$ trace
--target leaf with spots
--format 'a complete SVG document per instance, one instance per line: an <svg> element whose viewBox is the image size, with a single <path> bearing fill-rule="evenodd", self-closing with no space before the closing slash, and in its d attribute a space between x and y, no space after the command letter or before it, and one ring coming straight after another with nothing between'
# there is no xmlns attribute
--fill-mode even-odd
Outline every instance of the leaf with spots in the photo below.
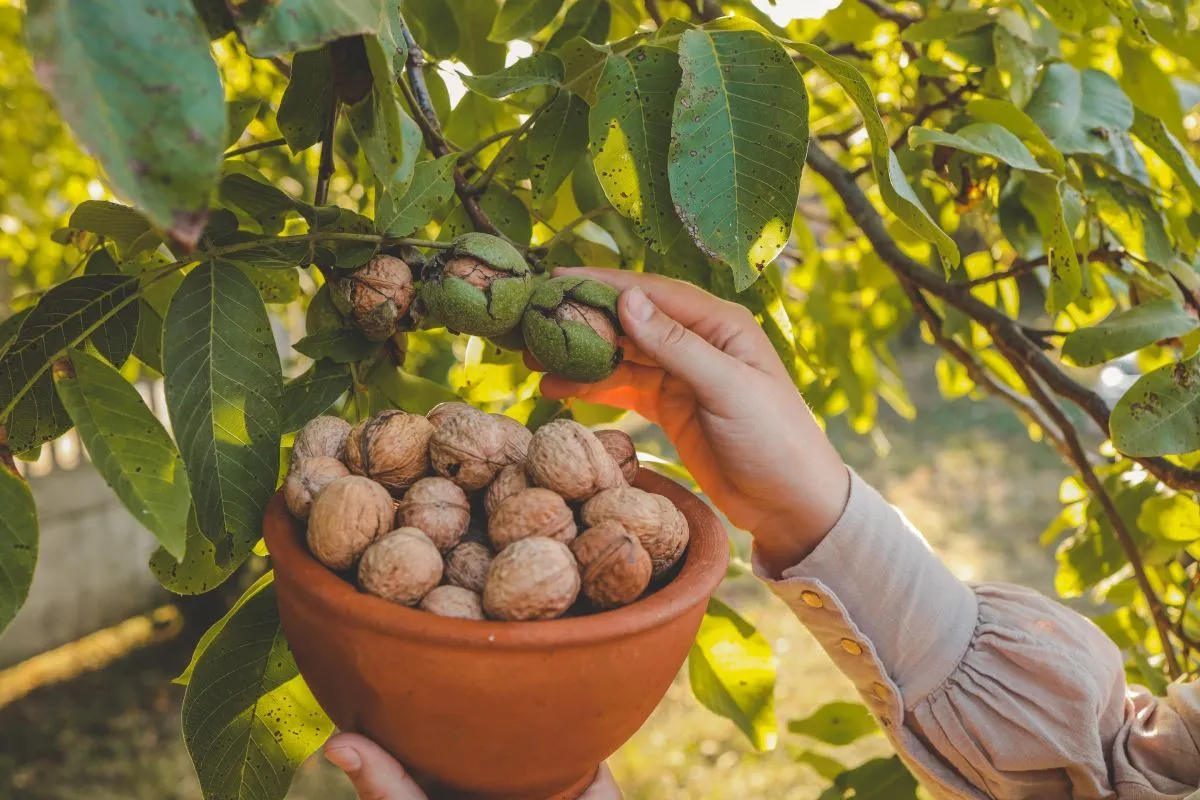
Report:
<svg viewBox="0 0 1200 800"><path fill-rule="evenodd" d="M258 539L263 510L275 487L278 470L282 389L281 368L269 318L258 291L239 268L224 262L205 262L194 269L183 282L172 301L164 324L163 351L166 400L174 432L189 476L199 527L206 537L217 545L219 559L240 551Z"/></svg>
<svg viewBox="0 0 1200 800"><path fill-rule="evenodd" d="M241 99L226 101L226 121L227 125L224 146L227 148L231 147L238 141L249 125L256 117L263 104L262 99L251 97Z"/></svg>
<svg viewBox="0 0 1200 800"><path fill-rule="evenodd" d="M1052 63L1044 69L1042 79L1024 110L1042 129L1058 149L1064 153L1090 153L1104 157L1112 155L1114 134L1128 131L1134 120L1133 106L1116 81L1105 73L1091 69L1079 70L1067 63Z"/></svg>
<svg viewBox="0 0 1200 800"><path fill-rule="evenodd" d="M665 254L682 226L674 208L668 174L672 116L681 74L677 55L661 47L641 45L624 55L612 55L604 65L589 120L592 159L596 177L613 207L633 222L642 238L655 250Z"/></svg>
<svg viewBox="0 0 1200 800"><path fill-rule="evenodd" d="M917 800L919 787L916 780L897 756L872 759L854 768L841 773L834 778L834 785L821 796L820 800L901 800Z"/></svg>
<svg viewBox="0 0 1200 800"><path fill-rule="evenodd" d="M328 360L319 360L303 374L285 384L281 429L285 434L298 430L310 420L322 414L351 389L350 378L347 368Z"/></svg>
<svg viewBox="0 0 1200 800"><path fill-rule="evenodd" d="M339 364L355 362L367 358L381 347L381 343L368 340L357 328L345 328L317 332L304 337L292 345L295 350L315 360L326 359Z"/></svg>
<svg viewBox="0 0 1200 800"><path fill-rule="evenodd" d="M566 92L560 92L546 111L535 122L526 141L526 157L531 163L530 179L534 203L540 203L551 198L578 162L588 145L588 106L580 97Z"/></svg>
<svg viewBox="0 0 1200 800"><path fill-rule="evenodd" d="M884 204L913 232L937 248L945 271L949 274L959 263L960 257L957 245L936 223L917 197L892 149L888 134L880 116L874 93L859 71L847 62L830 55L815 45L799 42L788 42L789 46L824 69L827 74L840 84L858 108L869 137L873 167Z"/></svg>
<svg viewBox="0 0 1200 800"><path fill-rule="evenodd" d="M415 167L414 176L406 190L398 196L386 190L380 194L375 223L380 232L387 236L400 237L411 235L429 223L454 195L453 173L458 158L458 154L450 154L436 160L419 162Z"/></svg>
<svg viewBox="0 0 1200 800"><path fill-rule="evenodd" d="M145 0L135 3L97 3L86 0L48 0L30 5L24 25L38 78L54 98L59 112L89 153L98 160L116 193L132 201L158 227L168 231L185 246L195 246L203 227L209 198L219 173L226 129L224 94L218 72L210 54L208 34L190 0Z"/></svg>
<svg viewBox="0 0 1200 800"><path fill-rule="evenodd" d="M1066 337L1062 346L1062 355L1076 365L1083 367L1095 366L1146 347L1160 340L1184 336L1200 327L1200 322L1172 300L1158 297L1112 316L1097 324L1076 330Z"/></svg>
<svg viewBox="0 0 1200 800"><path fill-rule="evenodd" d="M234 574L251 555L255 543L247 540L234 543L234 549L218 558L217 550L213 543L201 533L194 511L188 517L185 540L185 553L180 561L161 546L156 549L149 559L149 568L163 587L176 594L190 596L204 594L218 587Z"/></svg>
<svg viewBox="0 0 1200 800"><path fill-rule="evenodd" d="M683 34L678 45L682 80L675 99L668 170L672 198L683 223L701 249L732 267L736 289L748 288L787 243L799 191L799 180L808 144L808 101L803 79L785 50L775 41L756 30L688 31Z"/></svg>
<svg viewBox="0 0 1200 800"><path fill-rule="evenodd" d="M161 244L161 239L153 229L151 222L137 210L114 202L98 200L89 200L81 203L73 210L68 222L68 227L73 230L91 232L115 244L121 257L125 259L135 258L141 253L155 249Z"/></svg>
<svg viewBox="0 0 1200 800"><path fill-rule="evenodd" d="M291 61L291 77L280 101L277 114L277 124L292 153L298 153L316 144L327 127L332 113L335 90L332 59L328 48L323 48L297 53Z"/></svg>
<svg viewBox="0 0 1200 800"><path fill-rule="evenodd" d="M275 0L260 5L261 12L240 25L242 37L247 49L254 56L264 58L313 49L327 42L363 34L375 34L388 28L386 5L378 0Z"/></svg>
<svg viewBox="0 0 1200 800"><path fill-rule="evenodd" d="M1082 271L1076 255L1073 236L1065 218L1059 180L1053 177L1029 174L1021 201L1035 218L1048 255L1049 263L1050 283L1046 298L1046 311L1052 314L1063 310L1078 297L1082 287Z"/></svg>
<svg viewBox="0 0 1200 800"><path fill-rule="evenodd" d="M859 703L843 701L833 701L823 705L806 718L790 720L787 727L790 732L806 736L825 743L837 746L845 746L865 736L878 731L878 726L867 707Z"/></svg>
<svg viewBox="0 0 1200 800"><path fill-rule="evenodd" d="M776 744L777 734L773 697L776 675L775 661L768 642L751 624L723 602L714 598L709 601L708 608L688 657L688 674L693 693L704 706L718 715L731 719L760 751L772 750Z"/></svg>
<svg viewBox="0 0 1200 800"><path fill-rule="evenodd" d="M557 53L563 63L564 69L563 87L582 97L590 105L594 106L597 100L596 88L608 61L613 55L607 47L590 42L581 37L577 37L564 44Z"/></svg>
<svg viewBox="0 0 1200 800"><path fill-rule="evenodd" d="M178 559L184 556L187 519L191 503L190 489L182 459L163 426L146 405L138 391L114 368L104 361L77 350L62 369L55 367L53 378L58 394L70 416L95 468L135 519L155 536L165 549Z"/></svg>
<svg viewBox="0 0 1200 800"><path fill-rule="evenodd" d="M1082 0L1039 0L1039 4L1059 27L1067 31L1078 32L1082 29L1088 18L1087 12L1082 4Z"/></svg>
<svg viewBox="0 0 1200 800"><path fill-rule="evenodd" d="M0 507L4 510L0 517L0 635L11 622L25 601L31 584L38 554L38 521L33 497L25 480L0 460Z"/></svg>
<svg viewBox="0 0 1200 800"><path fill-rule="evenodd" d="M182 722L184 738L205 796L225 800L283 800L296 770L331 734L334 726L320 708L299 673L280 626L273 582L264 579L250 588L249 594L221 625L194 663L183 701Z"/></svg>
<svg viewBox="0 0 1200 800"><path fill-rule="evenodd" d="M1046 165L1061 176L1065 170L1065 162L1062 155L1032 119L1023 111L1009 101L990 98L977 98L968 102L966 106L967 113L978 121L996 124L1002 126L1034 149L1034 154Z"/></svg>
<svg viewBox="0 0 1200 800"><path fill-rule="evenodd" d="M578 36L589 41L602 44L606 41L612 22L612 9L609 0L576 0L566 13L561 26L556 30L546 44L546 50L553 50L563 45L571 39Z"/></svg>
<svg viewBox="0 0 1200 800"><path fill-rule="evenodd" d="M1170 133L1162 121L1135 109L1134 122L1131 131L1142 143L1160 157L1167 166L1173 171L1196 205L1200 206L1200 171L1189 153L1175 136Z"/></svg>
<svg viewBox="0 0 1200 800"><path fill-rule="evenodd" d="M411 181L417 158L422 146L422 135L419 127L401 106L389 65L380 42L372 36L365 40L368 58L374 79L371 91L364 99L347 108L347 116L351 129L373 174L386 191L401 195Z"/></svg>
<svg viewBox="0 0 1200 800"><path fill-rule="evenodd" d="M471 89L490 98L500 98L538 86L553 86L563 81L563 63L557 56L547 51L541 51L526 58L520 59L510 66L496 73L476 76L464 75L461 80Z"/></svg>
<svg viewBox="0 0 1200 800"><path fill-rule="evenodd" d="M1125 249L1135 256L1163 266L1171 264L1176 256L1161 211L1145 193L1132 188L1122 181L1102 178L1093 174L1084 176L1088 196L1099 218Z"/></svg>
<svg viewBox="0 0 1200 800"><path fill-rule="evenodd" d="M1110 425L1113 444L1122 453L1132 456L1146 456L1182 454L1200 450L1200 354L1178 363L1165 365L1142 376L1117 403L1112 412Z"/></svg>
<svg viewBox="0 0 1200 800"><path fill-rule="evenodd" d="M986 122L968 124L952 133L923 127L912 128L909 132L909 143L911 147L932 146L948 147L992 158L1015 168L1033 172L1049 172L1035 161L1031 152L1015 135L1000 125Z"/></svg>
<svg viewBox="0 0 1200 800"><path fill-rule="evenodd" d="M1155 44L1140 13L1131 0L1103 0L1104 3L1117 19L1131 43L1139 47L1151 47Z"/></svg>
<svg viewBox="0 0 1200 800"><path fill-rule="evenodd" d="M993 29L992 35L995 58L995 74L1013 102L1018 106L1024 106L1031 96L1036 83L1039 60L1032 50L1029 42L1014 34L1008 27L998 24Z"/></svg>

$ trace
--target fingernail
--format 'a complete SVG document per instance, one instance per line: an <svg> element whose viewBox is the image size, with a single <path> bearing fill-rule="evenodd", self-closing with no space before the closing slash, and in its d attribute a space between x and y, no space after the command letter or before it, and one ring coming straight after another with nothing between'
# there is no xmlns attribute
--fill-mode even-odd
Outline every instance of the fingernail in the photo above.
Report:
<svg viewBox="0 0 1200 800"><path fill-rule="evenodd" d="M362 763L360 757L356 751L349 747L338 747L327 749L324 753L325 758L343 771L348 773L356 771L361 768Z"/></svg>
<svg viewBox="0 0 1200 800"><path fill-rule="evenodd" d="M635 321L645 321L649 319L653 312L654 308L649 299L640 288L635 287L628 291L627 307L630 315Z"/></svg>

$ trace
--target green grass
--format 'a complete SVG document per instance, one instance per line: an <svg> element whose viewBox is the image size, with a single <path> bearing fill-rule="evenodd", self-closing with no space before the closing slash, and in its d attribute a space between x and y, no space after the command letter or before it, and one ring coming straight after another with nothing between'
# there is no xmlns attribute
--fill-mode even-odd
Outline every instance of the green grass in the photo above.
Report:
<svg viewBox="0 0 1200 800"><path fill-rule="evenodd" d="M919 359L908 376L920 414L914 423L884 414L872 442L852 434L835 420L829 431L849 463L904 510L959 576L971 580L1005 580L1051 591L1054 561L1036 542L1043 525L1057 512L1057 484L1067 472L1049 448L1028 441L1023 427L1000 405L962 400L946 404L936 397L930 364ZM43 688L0 710L0 798L31 800L191 800L200 797L178 729L180 690L167 682L187 662L187 647L178 641L131 654L115 664L62 685ZM781 730L779 746L773 753L755 754L734 726L701 708L691 697L685 674L680 676L649 721L610 762L630 799L655 800L694 798L759 798L812 800L826 783L793 756L811 744L785 731L787 719L804 716L829 700L853 697L853 689L789 612L750 577L724 584L719 594L755 623L772 644L780 665L776 704ZM354 796L340 774L317 759L302 768L290 796L296 800L338 800ZM888 751L886 743L876 735L833 754L851 764Z"/></svg>

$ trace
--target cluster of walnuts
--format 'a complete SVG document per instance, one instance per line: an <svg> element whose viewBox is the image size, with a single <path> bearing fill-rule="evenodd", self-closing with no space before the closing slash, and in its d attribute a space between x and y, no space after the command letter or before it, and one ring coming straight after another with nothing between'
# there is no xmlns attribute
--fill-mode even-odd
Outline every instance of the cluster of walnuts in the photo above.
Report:
<svg viewBox="0 0 1200 800"><path fill-rule="evenodd" d="M686 550L689 534L686 519L668 499L630 486L640 466L631 439L619 430L593 432L571 420L555 420L533 432L507 416L487 413L463 403L443 403L424 416L388 409L352 427L341 418L321 416L308 423L296 438L283 491L290 513L307 523L307 543L314 556L334 571L354 571L362 591L440 615L470 619L536 620L625 606L665 579Z"/></svg>

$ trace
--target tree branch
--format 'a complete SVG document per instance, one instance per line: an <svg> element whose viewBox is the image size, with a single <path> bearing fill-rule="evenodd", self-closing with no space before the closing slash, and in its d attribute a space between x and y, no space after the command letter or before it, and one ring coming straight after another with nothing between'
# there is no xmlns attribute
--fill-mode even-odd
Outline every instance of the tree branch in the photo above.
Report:
<svg viewBox="0 0 1200 800"><path fill-rule="evenodd" d="M895 23L902 30L920 19L893 8L880 0L859 0L860 3L868 8L880 18Z"/></svg>
<svg viewBox="0 0 1200 800"><path fill-rule="evenodd" d="M332 105L327 126L321 137L321 148L320 159L314 193L314 205L325 205L328 200L329 187L334 168L334 135L337 119L338 103L336 97L332 101Z"/></svg>
<svg viewBox="0 0 1200 800"><path fill-rule="evenodd" d="M953 285L969 288L988 284L1009 278L1014 278L1028 273L1037 268L1048 265L1048 256L1044 255L1033 259L1015 261L1007 270L1000 271L975 279L957 283ZM1121 260L1127 254L1122 250L1116 250L1103 246L1092 250L1086 257L1086 261L1099 261L1109 263Z"/></svg>
<svg viewBox="0 0 1200 800"><path fill-rule="evenodd" d="M478 181L471 185L472 194L478 195L483 193L488 187L498 171L512 154L521 139L531 128L536 121L552 104L559 94L555 92L551 98L534 109L508 140L496 156L488 165L486 169Z"/></svg>
<svg viewBox="0 0 1200 800"><path fill-rule="evenodd" d="M281 146L287 144L286 139L281 137L275 139L254 143L227 151L222 155L226 159L265 149Z"/></svg>
<svg viewBox="0 0 1200 800"><path fill-rule="evenodd" d="M965 93L973 88L973 84L967 83L945 95L942 100L926 105L919 109L910 122L900 133L891 146L894 151L907 143L909 131L921 125L938 111L950 109L957 105Z"/></svg>
<svg viewBox="0 0 1200 800"><path fill-rule="evenodd" d="M644 0L644 5L648 15L654 22L657 28L661 28L665 22L656 0Z"/></svg>
<svg viewBox="0 0 1200 800"><path fill-rule="evenodd" d="M716 0L684 0L687 6L695 17L705 22L717 19L724 15L724 12Z"/></svg>

